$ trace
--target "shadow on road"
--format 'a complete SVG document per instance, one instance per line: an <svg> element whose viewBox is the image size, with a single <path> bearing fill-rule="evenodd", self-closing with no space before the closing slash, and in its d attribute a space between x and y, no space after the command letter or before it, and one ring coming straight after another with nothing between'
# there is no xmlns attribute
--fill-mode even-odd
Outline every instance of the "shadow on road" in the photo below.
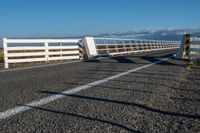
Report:
<svg viewBox="0 0 200 133"><path fill-rule="evenodd" d="M68 116L76 117L82 119L84 119L88 120L102 123L109 124L113 126L115 126L126 130L130 132L138 133L142 133L141 131L132 129L125 126L124 125L109 121L101 119L91 117L87 116L85 116L73 113L67 112L65 112L54 110L44 108L38 107L27 105L20 105L23 106L30 108L37 109L43 111L54 113L61 115Z"/></svg>
<svg viewBox="0 0 200 133"><path fill-rule="evenodd" d="M118 87L109 86L97 85L92 85L89 87L99 87L111 89L117 90L128 91L140 92L147 93L152 93L153 95L153 92L141 90L131 89L124 88ZM71 82L59 82L66 85L70 85L68 84L72 85L76 85L75 86L79 85L83 85L84 84L80 84ZM43 93L43 91L36 91L39 92Z"/></svg>
<svg viewBox="0 0 200 133"><path fill-rule="evenodd" d="M110 59L116 60L118 64L119 63L136 63L134 61L124 56L120 56L118 57L111 57Z"/></svg>
<svg viewBox="0 0 200 133"><path fill-rule="evenodd" d="M155 83L142 81L136 81L138 80L131 81L133 80L129 81L131 80L114 79L114 80L109 81L111 82L115 82L120 83L120 82L129 84L133 83L150 85L161 86L163 86L169 89L173 89L177 90L179 89L172 86L168 85L170 84L165 84L165 82L159 82ZM66 85L76 85L74 86L80 85L84 85L82 84L81 84L73 82L65 81L61 81L63 82L59 82ZM93 87L101 87L113 89L120 89L120 88L113 87L107 86L96 85L94 86L90 86ZM121 90L126 90L135 91L139 91L148 93L152 93L154 92L144 91L139 90L127 89L123 89L125 88L121 89ZM85 79L93 79L97 80L97 78L87 77L82 78ZM181 81L176 81L174 78L173 82L181 83L179 82ZM155 78L150 78L153 79Z"/></svg>
<svg viewBox="0 0 200 133"><path fill-rule="evenodd" d="M161 51L157 51L154 53L143 53L136 55L133 54L133 55L120 56L110 57L111 58L107 57L102 58L104 59L99 58L93 59L95 60L87 61L93 63L91 62L107 63L125 63L129 64L128 63L137 64L141 64L143 63L138 63L134 60L137 59L141 59L152 63L155 62L160 61L162 60L161 59L165 58L172 57L172 56L175 52L176 51L171 52L173 51L168 52L170 51L164 51L166 52ZM178 65L167 61L162 61L163 62L159 63L161 65ZM157 55L160 54L162 55Z"/></svg>
<svg viewBox="0 0 200 133"><path fill-rule="evenodd" d="M158 109L150 107L140 104L136 103L132 103L124 101L118 101L114 100L106 99L95 97L84 96L71 94L67 94L58 92L45 91L41 91L41 93L53 94L62 95L75 98L83 99L92 100L111 103L114 104L119 104L133 107L137 107L141 109L142 109L156 113L170 116L177 117L183 117L191 119L195 119L200 120L200 116L198 115L186 114L174 112L165 111Z"/></svg>
<svg viewBox="0 0 200 133"><path fill-rule="evenodd" d="M195 102L200 102L200 97L199 99L195 99L185 98L174 97L170 97L171 99L178 100L186 101Z"/></svg>

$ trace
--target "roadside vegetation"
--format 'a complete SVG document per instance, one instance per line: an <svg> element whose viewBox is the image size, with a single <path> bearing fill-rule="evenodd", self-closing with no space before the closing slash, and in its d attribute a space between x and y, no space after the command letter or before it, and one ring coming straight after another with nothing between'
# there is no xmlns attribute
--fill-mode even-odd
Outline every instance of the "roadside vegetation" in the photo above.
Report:
<svg viewBox="0 0 200 133"><path fill-rule="evenodd" d="M4 60L3 55L3 51L4 50L0 49L0 62L1 64Z"/></svg>

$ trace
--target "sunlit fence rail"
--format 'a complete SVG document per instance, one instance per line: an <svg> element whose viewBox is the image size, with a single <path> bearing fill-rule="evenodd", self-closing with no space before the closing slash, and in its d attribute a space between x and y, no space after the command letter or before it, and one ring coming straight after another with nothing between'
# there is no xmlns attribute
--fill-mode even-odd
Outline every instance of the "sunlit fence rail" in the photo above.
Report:
<svg viewBox="0 0 200 133"><path fill-rule="evenodd" d="M178 48L178 46L179 42L167 41L160 41L142 40L138 40L114 39L94 38L95 43L97 48L97 50L99 54L104 53L108 53L113 55L118 54L122 54L134 52L137 52L142 51L140 52L147 51L158 50L165 49ZM175 45L176 44L178 45Z"/></svg>
<svg viewBox="0 0 200 133"><path fill-rule="evenodd" d="M4 58L5 68L8 68L10 63L16 63L35 62L43 62L59 60L65 60L80 59L80 54L78 42L81 40L77 39L8 39L4 38L3 40L4 54Z"/></svg>

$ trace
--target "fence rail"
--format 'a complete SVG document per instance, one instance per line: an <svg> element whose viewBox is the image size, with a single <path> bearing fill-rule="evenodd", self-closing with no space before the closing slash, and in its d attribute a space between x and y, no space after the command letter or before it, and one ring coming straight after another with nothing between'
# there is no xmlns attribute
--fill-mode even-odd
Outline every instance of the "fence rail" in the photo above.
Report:
<svg viewBox="0 0 200 133"><path fill-rule="evenodd" d="M86 44L84 45L88 45L87 47L90 58L97 56L106 55L115 55L133 53L138 52L151 51L168 49L172 49L179 48L180 42L178 41L168 41L150 40L145 40L131 39L127 39L109 38L100 38L86 37L85 40Z"/></svg>
<svg viewBox="0 0 200 133"><path fill-rule="evenodd" d="M179 41L169 41L147 40L130 39L108 38L102 38L86 37L82 39L7 39L5 38L3 39L4 55L5 68L8 68L11 63L37 62L44 62L56 60L83 59L81 58L88 59L105 55L119 55L131 53L160 50L169 49L174 49L179 47L180 43Z"/></svg>
<svg viewBox="0 0 200 133"><path fill-rule="evenodd" d="M8 68L10 63L15 63L34 62L38 62L43 61L47 62L47 61L76 59L80 59L80 55L78 43L81 39L8 39L4 38L3 41L4 52L4 56L5 68Z"/></svg>

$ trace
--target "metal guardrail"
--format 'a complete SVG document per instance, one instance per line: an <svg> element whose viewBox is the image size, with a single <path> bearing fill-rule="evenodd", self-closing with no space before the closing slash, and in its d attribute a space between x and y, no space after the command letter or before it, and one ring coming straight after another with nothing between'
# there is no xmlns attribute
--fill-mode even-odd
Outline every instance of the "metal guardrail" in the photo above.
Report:
<svg viewBox="0 0 200 133"><path fill-rule="evenodd" d="M187 34L183 35L182 39L181 44L177 53L176 54L176 58L179 59L200 59L200 36L195 35L191 34Z"/></svg>
<svg viewBox="0 0 200 133"><path fill-rule="evenodd" d="M194 36L196 35L191 35L190 40L190 51L189 55L191 59L198 59L196 58L200 59L200 37Z"/></svg>
<svg viewBox="0 0 200 133"><path fill-rule="evenodd" d="M80 55L78 43L81 39L8 39L4 38L3 41L4 52L4 56L5 68L9 68L9 64L11 63L15 63L34 62L44 62L58 60L63 60L80 59Z"/></svg>
<svg viewBox="0 0 200 133"><path fill-rule="evenodd" d="M91 58L106 55L118 55L132 53L150 51L161 50L168 49L172 49L179 48L180 42L178 41L169 41L151 40L145 40L131 39L127 39L109 38L100 38L86 37L84 40L89 58Z"/></svg>

